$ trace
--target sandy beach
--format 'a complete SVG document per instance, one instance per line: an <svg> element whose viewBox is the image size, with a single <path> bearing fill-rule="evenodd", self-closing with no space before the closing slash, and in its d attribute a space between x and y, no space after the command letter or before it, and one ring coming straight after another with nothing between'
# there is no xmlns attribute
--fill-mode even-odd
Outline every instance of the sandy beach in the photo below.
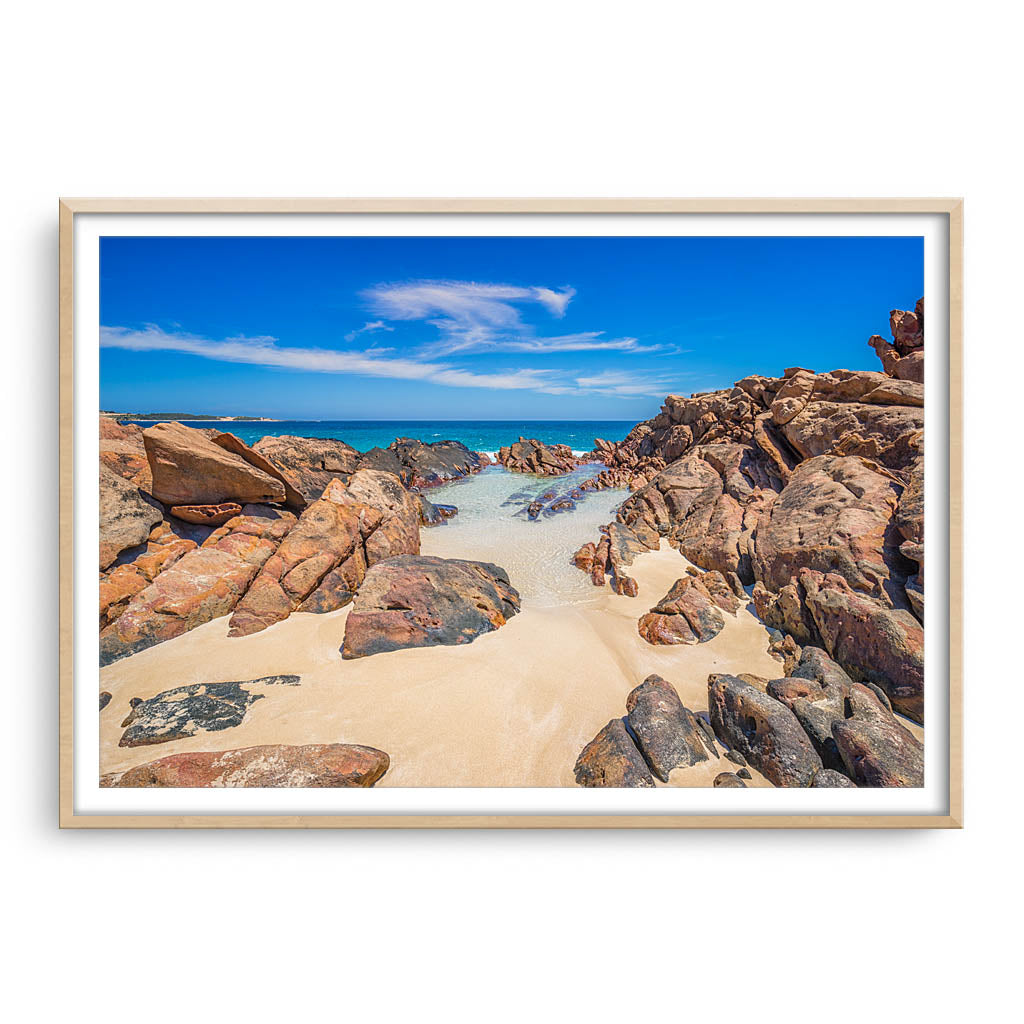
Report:
<svg viewBox="0 0 1024 1024"><path fill-rule="evenodd" d="M228 639L225 617L101 670L101 687L113 695L101 717L101 772L120 771L172 753L236 748L271 743L344 742L375 746L391 755L391 767L378 786L572 786L573 766L581 749L609 719L624 716L627 693L650 673L657 672L675 685L684 703L697 712L707 710L707 675L711 672L749 672L775 678L782 668L767 652L766 629L747 607L726 618L726 628L709 642L697 646L653 647L639 637L635 622L685 571L687 560L663 543L661 550L638 557L632 569L641 589L638 598L621 597L602 587L589 602L561 607L533 607L524 599L523 610L504 627L465 646L403 650L345 662L339 653L349 608L322 615L298 613L254 636ZM145 698L186 683L250 679L278 673L299 674L300 686L264 686L265 699L254 702L240 727L153 746L117 747L132 696ZM670 786L709 786L715 775L732 767L724 758L672 772ZM457 533L423 531L423 553L451 556ZM769 784L754 772L753 786Z"/></svg>

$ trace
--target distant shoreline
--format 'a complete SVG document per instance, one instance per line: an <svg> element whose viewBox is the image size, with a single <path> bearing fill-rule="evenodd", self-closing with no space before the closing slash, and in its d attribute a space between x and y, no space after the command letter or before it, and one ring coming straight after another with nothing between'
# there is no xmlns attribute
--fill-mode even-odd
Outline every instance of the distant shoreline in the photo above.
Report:
<svg viewBox="0 0 1024 1024"><path fill-rule="evenodd" d="M245 416L218 416L207 414L151 413L139 413L111 412L101 410L100 415L112 418L134 420L173 421L230 421L259 422L282 422L276 418Z"/></svg>

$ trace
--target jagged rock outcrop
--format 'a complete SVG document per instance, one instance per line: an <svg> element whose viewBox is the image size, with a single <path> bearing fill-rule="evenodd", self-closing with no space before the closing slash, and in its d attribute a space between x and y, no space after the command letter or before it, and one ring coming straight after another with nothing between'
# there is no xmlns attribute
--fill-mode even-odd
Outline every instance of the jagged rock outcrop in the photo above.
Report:
<svg viewBox="0 0 1024 1024"><path fill-rule="evenodd" d="M500 448L497 454L497 461L508 470L548 476L562 475L578 467L584 461L576 457L569 446L560 444L547 445L537 440L520 437L517 442Z"/></svg>
<svg viewBox="0 0 1024 1024"><path fill-rule="evenodd" d="M349 659L414 647L466 644L485 633L498 629L519 611L520 600L504 569L490 563L426 556L404 555L377 563L367 573L346 623L342 657Z"/></svg>
<svg viewBox="0 0 1024 1024"><path fill-rule="evenodd" d="M382 560L399 555L419 553L419 499L407 491L392 473L360 468L349 480L347 492L350 499L378 510L382 516L381 524L365 542L367 565L371 566Z"/></svg>
<svg viewBox="0 0 1024 1024"><path fill-rule="evenodd" d="M163 517L163 509L151 498L142 492L137 485L114 472L105 464L101 462L99 472L99 569L103 570L110 566L122 552L145 542L151 530Z"/></svg>
<svg viewBox="0 0 1024 1024"><path fill-rule="evenodd" d="M252 446L252 450L270 460L291 487L307 501L314 501L320 498L325 488L336 478L345 484L360 465L361 453L343 441L325 438L307 438L288 435L263 437Z"/></svg>
<svg viewBox="0 0 1024 1024"><path fill-rule="evenodd" d="M923 721L924 548L923 543L923 303L913 312L891 312L892 345L872 337L885 372L838 370L823 374L792 366L779 378L751 375L727 390L685 397L669 395L658 417L636 426L621 444L598 441L593 453L635 491L621 506L616 518L650 548L662 537L698 566L753 584L756 612L779 633L771 646L790 668L797 661L801 644L824 648L854 680L879 685L898 711ZM601 585L612 561L607 538L580 549L573 561Z"/></svg>
<svg viewBox="0 0 1024 1024"><path fill-rule="evenodd" d="M458 514L457 506L446 504L436 504L429 501L422 495L418 495L419 511L419 521L421 526L437 526L442 525Z"/></svg>
<svg viewBox="0 0 1024 1024"><path fill-rule="evenodd" d="M117 773L106 774L100 778L100 787L139 788L321 788L372 787L388 770L391 761L386 753L371 747L348 744L310 744L300 746L268 745L218 752L205 752L176 754Z"/></svg>
<svg viewBox="0 0 1024 1024"><path fill-rule="evenodd" d="M261 568L296 521L292 513L265 508L236 518L211 533L200 547L189 551L155 577L149 585L131 597L124 609L100 634L100 664L105 665L182 634L208 621L231 612Z"/></svg>
<svg viewBox="0 0 1024 1024"><path fill-rule="evenodd" d="M286 489L281 481L250 464L243 458L214 443L205 433L176 422L161 422L143 430L143 440L153 477L152 495L166 505L205 505L233 501L241 503L284 502Z"/></svg>
<svg viewBox="0 0 1024 1024"><path fill-rule="evenodd" d="M311 598L311 610L329 611L351 600L366 571L365 541L381 524L382 515L377 509L350 499L342 484L328 488L323 497L309 505L262 568L234 610L229 623L229 637L251 635L285 618Z"/></svg>
<svg viewBox="0 0 1024 1024"><path fill-rule="evenodd" d="M475 452L460 442L449 440L427 443L411 438L398 438L386 448L375 447L366 452L359 461L360 468L386 471L397 476L408 489L416 491L436 486L477 473L491 462L486 454Z"/></svg>

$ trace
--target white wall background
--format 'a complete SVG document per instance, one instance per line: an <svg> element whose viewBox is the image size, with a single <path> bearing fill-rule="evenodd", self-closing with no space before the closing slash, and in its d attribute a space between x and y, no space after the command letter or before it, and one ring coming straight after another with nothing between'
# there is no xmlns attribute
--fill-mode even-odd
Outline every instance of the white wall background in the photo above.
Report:
<svg viewBox="0 0 1024 1024"><path fill-rule="evenodd" d="M1020 11L1003 3L594 3L179 3L39 3L11 6L4 14L1 305L5 364L3 739L5 817L4 995L16 1018L90 1016L127 1020L416 1017L489 1020L669 1019L887 1019L910 1013L945 1019L1005 1013L1019 930L1019 729L1014 713L1021 659L1005 640L1019 635L1019 471L1015 463L1020 399ZM56 198L61 195L965 195L967 200L967 830L937 834L59 833L56 829Z"/></svg>

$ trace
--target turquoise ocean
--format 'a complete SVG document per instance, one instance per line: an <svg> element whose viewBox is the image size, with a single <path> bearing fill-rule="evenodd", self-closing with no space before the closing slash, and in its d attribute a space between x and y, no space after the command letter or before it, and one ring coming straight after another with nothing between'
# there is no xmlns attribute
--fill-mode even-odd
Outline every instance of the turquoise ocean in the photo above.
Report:
<svg viewBox="0 0 1024 1024"><path fill-rule="evenodd" d="M635 425L635 421L454 421L437 420L349 421L262 421L182 420L186 425L198 428L216 427L234 434L250 445L267 435L286 435L338 439L363 452L375 447L385 447L398 437L411 437L423 441L456 440L477 451L493 452L523 436L537 439L547 444L565 444L577 452L592 450L596 437L611 441L621 441ZM129 420L143 427L153 424L156 420Z"/></svg>

